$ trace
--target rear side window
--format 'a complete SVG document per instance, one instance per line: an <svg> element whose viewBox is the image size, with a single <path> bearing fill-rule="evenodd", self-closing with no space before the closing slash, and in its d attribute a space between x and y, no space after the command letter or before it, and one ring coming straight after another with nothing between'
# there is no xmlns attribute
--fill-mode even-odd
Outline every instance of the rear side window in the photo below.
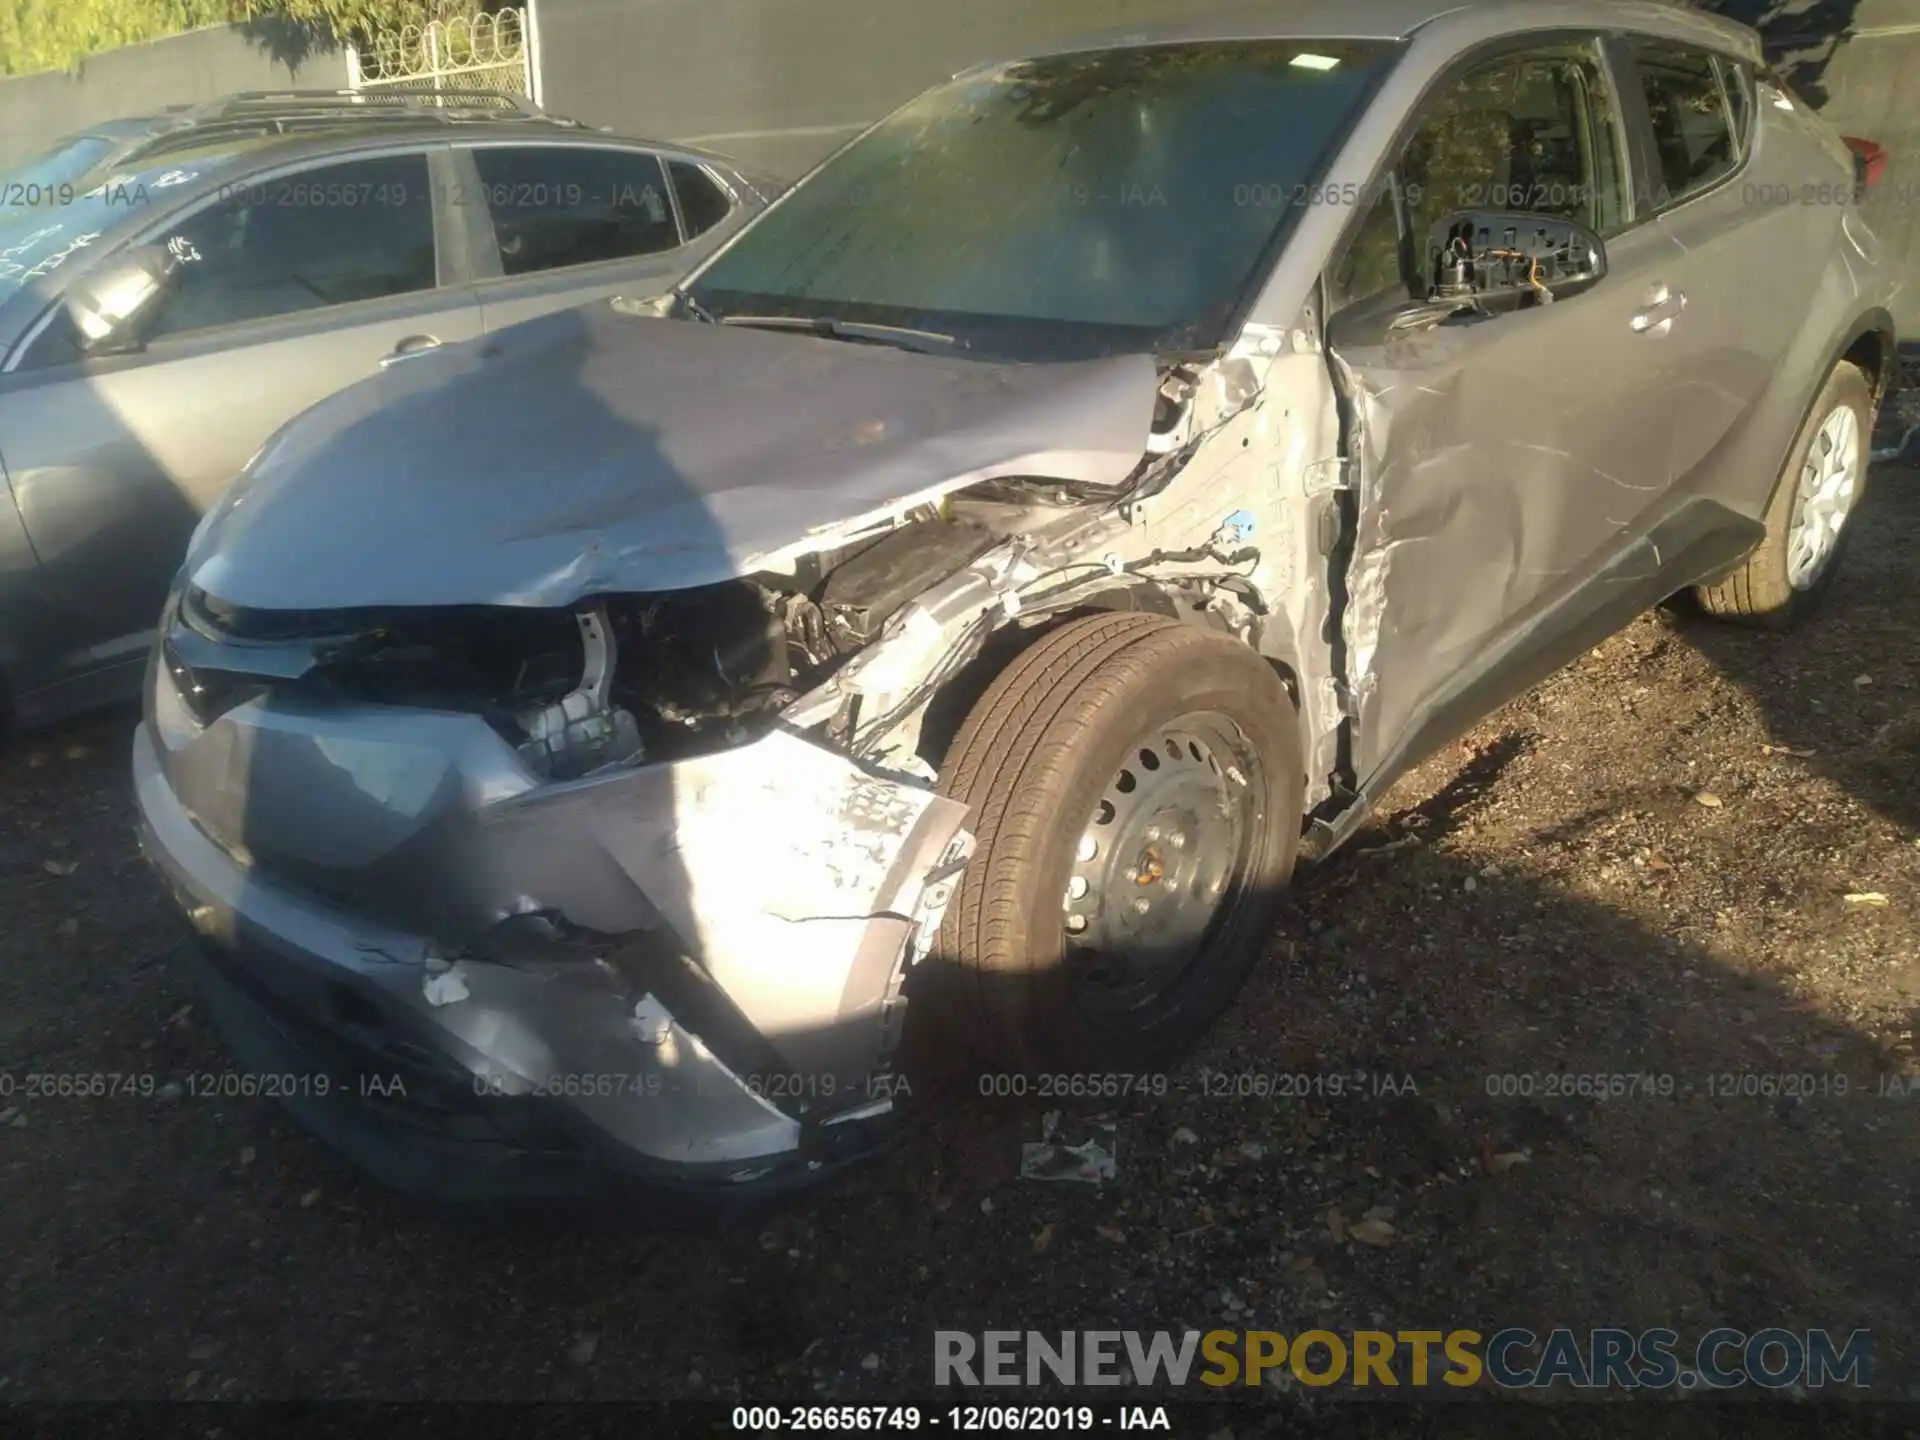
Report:
<svg viewBox="0 0 1920 1440"><path fill-rule="evenodd" d="M688 240L703 233L724 220L732 207L726 194L701 166L682 161L670 161L668 166Z"/></svg>
<svg viewBox="0 0 1920 1440"><path fill-rule="evenodd" d="M659 158L651 154L630 151L539 146L477 147L472 153L492 220L502 271L507 277L668 251L680 243Z"/></svg>
<svg viewBox="0 0 1920 1440"><path fill-rule="evenodd" d="M1753 79L1750 67L1741 61L1720 57L1719 66L1730 109L1736 156L1744 156L1751 143L1751 128L1753 112Z"/></svg>
<svg viewBox="0 0 1920 1440"><path fill-rule="evenodd" d="M156 337L433 289L436 282L436 257L427 161L419 154L350 161L266 179L235 182L224 199L188 217L161 238L186 260L150 334Z"/></svg>
<svg viewBox="0 0 1920 1440"><path fill-rule="evenodd" d="M1712 55L1669 42L1643 38L1632 42L1652 132L1658 170L1654 209L1664 208L1714 183L1735 169L1739 157L1734 120Z"/></svg>

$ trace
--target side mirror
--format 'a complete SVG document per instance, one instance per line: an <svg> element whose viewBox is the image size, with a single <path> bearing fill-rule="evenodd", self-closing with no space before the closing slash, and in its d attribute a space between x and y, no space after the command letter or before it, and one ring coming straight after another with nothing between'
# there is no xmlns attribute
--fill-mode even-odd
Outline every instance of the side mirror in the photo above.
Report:
<svg viewBox="0 0 1920 1440"><path fill-rule="evenodd" d="M84 354L94 356L137 350L143 342L146 326L157 312L158 301L169 291L179 268L191 258L180 243L143 245L113 257L97 268L77 278L69 288L63 303Z"/></svg>
<svg viewBox="0 0 1920 1440"><path fill-rule="evenodd" d="M1427 249L1428 300L1437 304L1455 302L1466 308L1505 309L1548 303L1580 293L1605 277L1607 265L1604 243L1595 232L1576 222L1556 216L1526 212L1460 211L1444 216L1430 231Z"/></svg>

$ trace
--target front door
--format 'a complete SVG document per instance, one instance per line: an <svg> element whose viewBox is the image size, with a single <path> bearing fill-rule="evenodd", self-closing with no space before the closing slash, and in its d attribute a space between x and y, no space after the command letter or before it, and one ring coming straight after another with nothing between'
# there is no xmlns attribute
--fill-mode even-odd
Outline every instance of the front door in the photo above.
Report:
<svg viewBox="0 0 1920 1440"><path fill-rule="evenodd" d="M1337 270L1331 340L1356 393L1355 525L1343 621L1354 777L1364 785L1388 778L1658 599L1655 560L1643 529L1667 485L1675 415L1657 308L1681 252L1655 224L1633 224L1624 131L1599 42L1582 37L1501 51L1467 67L1424 104L1377 212L1362 219ZM1397 334L1353 319L1381 313L1365 293L1369 275L1423 291L1426 238L1434 222L1456 210L1535 211L1581 221L1607 238L1609 273L1594 287L1555 303Z"/></svg>

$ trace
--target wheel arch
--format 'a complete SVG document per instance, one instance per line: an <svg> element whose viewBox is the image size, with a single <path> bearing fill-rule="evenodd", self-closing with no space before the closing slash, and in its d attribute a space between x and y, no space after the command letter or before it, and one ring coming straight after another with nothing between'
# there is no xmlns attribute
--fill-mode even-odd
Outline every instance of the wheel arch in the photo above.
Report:
<svg viewBox="0 0 1920 1440"><path fill-rule="evenodd" d="M1830 347L1809 388L1801 396L1794 425L1785 446L1775 461L1775 478L1766 495L1766 508L1770 509L1782 484L1787 483L1787 463L1835 369L1844 362L1858 365L1867 376L1876 409L1898 369L1896 333L1890 312L1878 306L1859 313Z"/></svg>
<svg viewBox="0 0 1920 1440"><path fill-rule="evenodd" d="M1004 624L989 637L979 652L934 692L927 705L918 753L930 766L939 769L971 708L1010 664L1050 633L1077 619L1100 613L1137 613L1162 615L1185 625L1231 634L1216 613L1182 605L1163 588L1143 579L1102 589L1032 625ZM1269 618L1257 642L1249 646L1274 670L1298 707L1302 702L1300 669L1286 644L1287 628Z"/></svg>
<svg viewBox="0 0 1920 1440"><path fill-rule="evenodd" d="M1876 307L1857 318L1841 348L1827 368L1827 374L1841 361L1856 364L1867 374L1876 406L1885 398L1898 371L1899 361L1896 330L1892 317L1885 309Z"/></svg>

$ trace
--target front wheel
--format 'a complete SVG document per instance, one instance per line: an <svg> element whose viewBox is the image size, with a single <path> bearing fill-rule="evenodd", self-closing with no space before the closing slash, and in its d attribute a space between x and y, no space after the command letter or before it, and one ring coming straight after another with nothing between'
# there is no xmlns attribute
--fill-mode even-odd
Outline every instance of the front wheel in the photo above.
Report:
<svg viewBox="0 0 1920 1440"><path fill-rule="evenodd" d="M1816 606L1836 574L1850 520L1865 489L1874 404L1871 384L1859 367L1844 361L1835 367L1795 441L1764 518L1765 536L1741 568L1716 583L1695 588L1702 609L1717 616L1783 627L1802 618Z"/></svg>
<svg viewBox="0 0 1920 1440"><path fill-rule="evenodd" d="M1296 708L1279 676L1260 656L1229 638L1149 615L1116 614L1071 621L1042 638L1003 672L967 717L943 770L941 791L970 805L977 849L941 931L939 950L960 978L959 998L980 1059L1009 1070L1120 1069L1147 1064L1191 1046L1234 995L1265 948L1295 859L1301 819L1303 773Z"/></svg>

